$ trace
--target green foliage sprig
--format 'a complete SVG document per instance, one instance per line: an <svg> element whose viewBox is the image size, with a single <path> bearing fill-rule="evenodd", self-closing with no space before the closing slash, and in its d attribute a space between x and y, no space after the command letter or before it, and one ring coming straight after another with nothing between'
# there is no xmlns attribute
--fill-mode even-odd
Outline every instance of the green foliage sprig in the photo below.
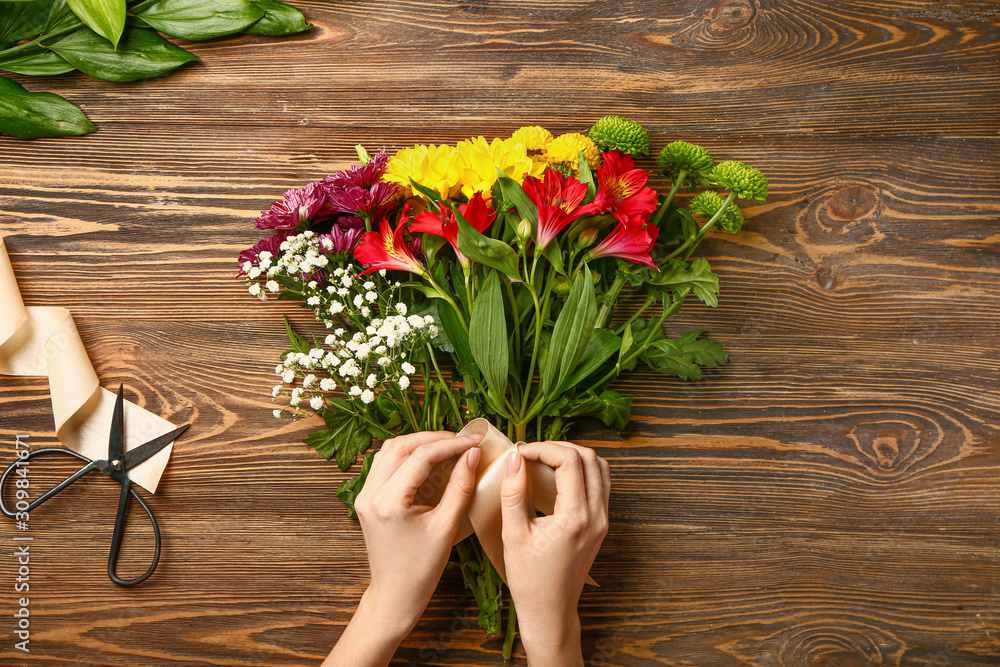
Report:
<svg viewBox="0 0 1000 667"><path fill-rule="evenodd" d="M165 39L162 35L193 41L208 40L238 33L277 36L303 32L311 27L297 8L274 0L15 0L0 3L0 69L28 76L53 76L78 70L95 78L113 82L127 82L163 75L189 62L199 61L195 55ZM97 129L77 106L53 93L31 93L12 80L0 76L0 133L23 139L84 135Z"/></svg>

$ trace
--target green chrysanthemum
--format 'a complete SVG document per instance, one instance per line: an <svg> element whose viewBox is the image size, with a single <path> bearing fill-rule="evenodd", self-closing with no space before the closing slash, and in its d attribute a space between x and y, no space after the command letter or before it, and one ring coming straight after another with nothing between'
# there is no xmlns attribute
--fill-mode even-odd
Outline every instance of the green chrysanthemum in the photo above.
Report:
<svg viewBox="0 0 1000 667"><path fill-rule="evenodd" d="M732 192L738 197L745 199L754 199L762 203L766 200L768 189L768 183L763 174L756 168L740 162L732 161L725 161L715 166L709 176L712 181Z"/></svg>
<svg viewBox="0 0 1000 667"><path fill-rule="evenodd" d="M650 149L650 141L648 131L637 123L619 116L609 115L598 120L590 130L588 136L603 150L616 150L635 156L648 156Z"/></svg>
<svg viewBox="0 0 1000 667"><path fill-rule="evenodd" d="M658 163L665 174L676 180L682 170L686 172L685 178L689 178L693 181L703 181L715 165L714 160L707 150L701 146L682 141L674 141L663 148L658 158Z"/></svg>
<svg viewBox="0 0 1000 667"><path fill-rule="evenodd" d="M689 204L690 213L706 216L710 219L723 207L725 201L715 190L705 190L694 197ZM741 210L736 204L730 203L723 211L717 221L718 226L733 234L739 233L744 220Z"/></svg>

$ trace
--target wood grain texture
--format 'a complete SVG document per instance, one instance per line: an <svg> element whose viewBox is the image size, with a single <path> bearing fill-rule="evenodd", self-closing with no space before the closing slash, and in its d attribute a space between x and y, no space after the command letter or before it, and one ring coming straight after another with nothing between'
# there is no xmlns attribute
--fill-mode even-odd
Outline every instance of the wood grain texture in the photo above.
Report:
<svg viewBox="0 0 1000 667"><path fill-rule="evenodd" d="M719 309L690 305L667 324L675 332L700 327L726 346L732 362L693 384L636 371L617 386L635 397L635 419L619 441L597 423L583 423L573 436L613 461L612 527L581 605L588 665L762 667L987 665L1000 663L1000 352L1000 5L990 0L918 1L710 0L599 2L313 0L299 3L315 27L308 33L279 40L247 36L189 45L204 62L163 78L113 86L78 74L44 80L15 77L32 90L52 90L81 105L101 129L86 138L21 142L0 136L0 224L27 304L69 306L104 385L124 381L129 397L172 420L195 422L176 449L152 504L165 532L164 556L154 577L136 590L117 589L103 576L116 494L110 482L79 485L32 516L31 655L13 651L13 526L0 521L0 665L317 665L347 623L366 581L362 535L332 493L344 475L299 441L314 424L273 420L268 395L275 357L284 349L281 314L307 327L310 319L290 305L252 301L235 277L235 255L258 238L249 220L283 192L349 163L358 141L371 148L502 134L527 122L578 132L606 113L626 114L650 127L656 148L677 137L705 144L719 159L742 159L762 168L772 184L768 204L749 208L743 234L713 236L704 249L723 282ZM446 575L428 610L393 665L501 665L499 641L484 641L455 576ZM0 380L0 454L10 457L17 433L29 433L34 446L54 443L45 379L4 378ZM122 565L142 569L149 535L137 514ZM31 472L39 485L68 470L56 466Z"/></svg>

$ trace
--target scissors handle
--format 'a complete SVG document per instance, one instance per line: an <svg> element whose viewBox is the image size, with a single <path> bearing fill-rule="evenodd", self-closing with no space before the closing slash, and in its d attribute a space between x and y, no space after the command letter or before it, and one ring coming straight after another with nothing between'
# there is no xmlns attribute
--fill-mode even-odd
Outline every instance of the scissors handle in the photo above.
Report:
<svg viewBox="0 0 1000 667"><path fill-rule="evenodd" d="M99 462L91 462L85 457L75 452L59 448L43 448L30 451L26 456L9 465L0 477L0 513L9 518L14 518L19 514L30 512L72 484L83 476L93 471L97 471L101 469ZM49 454L56 455L68 455L88 463L75 473L44 493L35 500L30 503L23 509L9 510L3 502L3 493L8 478L14 470L22 466L27 461L36 457Z"/></svg>
<svg viewBox="0 0 1000 667"><path fill-rule="evenodd" d="M134 586L146 580L156 569L161 554L161 537L158 524L150 508L132 488L128 477L124 475L121 481L121 491L108 562L108 576L116 584L123 587L129 587ZM129 499L130 494L136 500L145 511L151 522L155 539L155 550L153 559L151 564L145 573L133 579L123 579L116 574L116 567L124 531Z"/></svg>

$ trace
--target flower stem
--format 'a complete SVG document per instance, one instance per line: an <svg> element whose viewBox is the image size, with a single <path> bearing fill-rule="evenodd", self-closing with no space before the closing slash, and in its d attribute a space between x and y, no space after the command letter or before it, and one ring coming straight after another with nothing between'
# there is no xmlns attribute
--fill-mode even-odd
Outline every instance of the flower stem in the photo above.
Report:
<svg viewBox="0 0 1000 667"><path fill-rule="evenodd" d="M458 316L458 319L467 335L468 333L468 327L465 321L464 315L459 307L451 297L428 273L426 278L443 299L447 301L452 307Z"/></svg>
<svg viewBox="0 0 1000 667"><path fill-rule="evenodd" d="M609 316L613 303L626 282L625 275L618 275L611 287L605 295L604 301L596 318L594 328L602 328L606 325L606 320Z"/></svg>
<svg viewBox="0 0 1000 667"><path fill-rule="evenodd" d="M462 424L462 419L459 407L454 397L454 392L451 390L449 385L445 383L443 376L440 370L432 347L429 341L425 342L433 367L444 392L447 396L451 405L458 424Z"/></svg>
<svg viewBox="0 0 1000 667"><path fill-rule="evenodd" d="M514 640L517 629L517 615L513 600L511 599L509 606L508 620L507 624L506 637L504 642L502 654L504 659L508 660L511 658Z"/></svg>
<svg viewBox="0 0 1000 667"><path fill-rule="evenodd" d="M520 421L525 422L529 419L525 414L531 389L543 324L547 311L553 281L549 280L540 303L533 286L529 288L535 304L535 330L532 355L529 364L529 369L525 379L525 384Z"/></svg>
<svg viewBox="0 0 1000 667"><path fill-rule="evenodd" d="M664 308L663 313L655 325L649 328L649 332L641 345L637 346L636 350L626 359L622 360L620 366L624 366L637 358L639 354L646 349L650 340L657 330L661 330L663 324L666 319L680 310L683 301L675 301L668 307ZM611 379L617 374L619 366L615 366L602 379L592 385L595 390Z"/></svg>
<svg viewBox="0 0 1000 667"><path fill-rule="evenodd" d="M515 433L516 441L521 441L525 440L527 428L527 422L515 423Z"/></svg>
<svg viewBox="0 0 1000 667"><path fill-rule="evenodd" d="M405 392L399 389L395 389L395 391L399 396L408 420L415 433L416 432L420 431L420 422L416 417L412 409L409 399L406 395Z"/></svg>
<svg viewBox="0 0 1000 667"><path fill-rule="evenodd" d="M654 296L648 296L646 302L625 322L620 326L614 330L615 333L620 335L634 321L656 300Z"/></svg>
<svg viewBox="0 0 1000 667"><path fill-rule="evenodd" d="M707 233L711 230L726 208L735 198L735 193L730 193L726 200L716 213L712 217L699 231L696 235L687 240L680 246L664 258L664 263L687 249L684 259L689 258L691 254Z"/></svg>
<svg viewBox="0 0 1000 667"><path fill-rule="evenodd" d="M687 173L687 169L681 169L679 174L667 196L651 220L651 224L655 226L659 226L661 220L665 214L675 195L683 183Z"/></svg>

